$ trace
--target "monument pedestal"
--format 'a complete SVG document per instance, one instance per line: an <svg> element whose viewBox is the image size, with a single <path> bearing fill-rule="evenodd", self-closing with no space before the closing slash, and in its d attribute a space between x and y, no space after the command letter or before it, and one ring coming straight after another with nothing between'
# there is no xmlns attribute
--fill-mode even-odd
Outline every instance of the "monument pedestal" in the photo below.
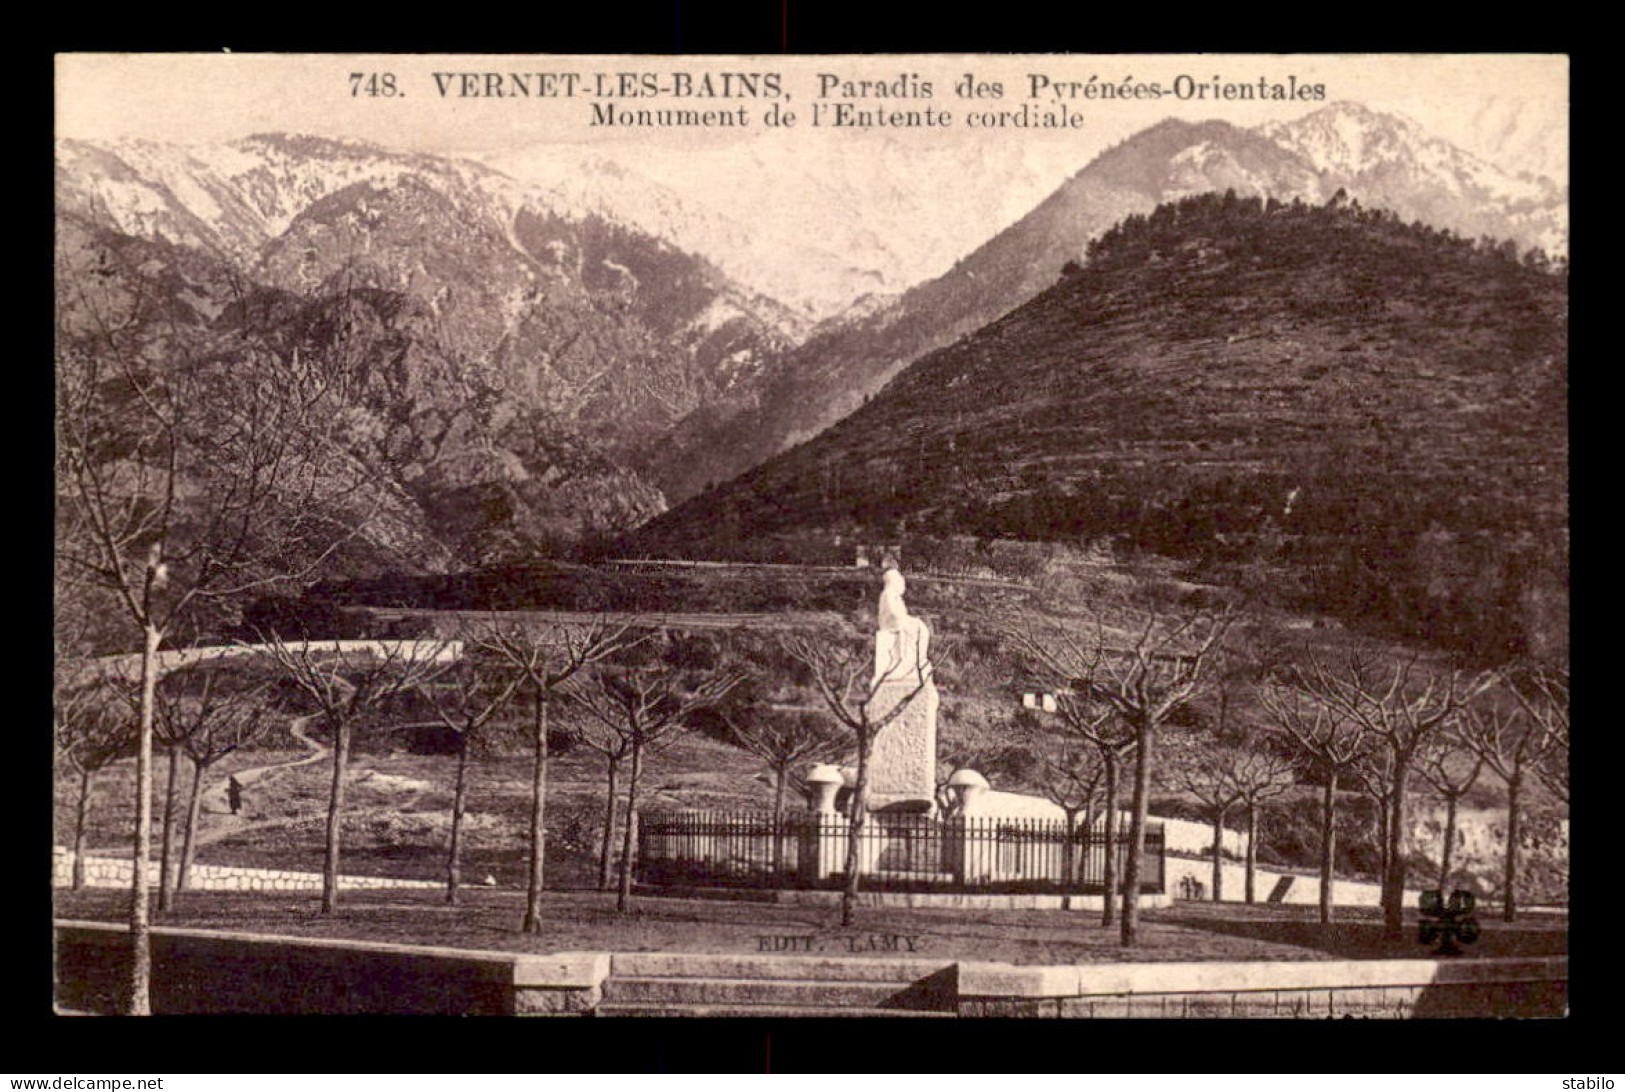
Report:
<svg viewBox="0 0 1625 1092"><path fill-rule="evenodd" d="M924 686L892 721L879 731L873 745L869 766L868 806L870 811L878 811L901 804L914 803L919 813L934 812L936 805L936 754L939 696L934 681L928 678ZM869 704L868 711L871 718L878 719L885 716L920 686L917 676L883 680Z"/></svg>

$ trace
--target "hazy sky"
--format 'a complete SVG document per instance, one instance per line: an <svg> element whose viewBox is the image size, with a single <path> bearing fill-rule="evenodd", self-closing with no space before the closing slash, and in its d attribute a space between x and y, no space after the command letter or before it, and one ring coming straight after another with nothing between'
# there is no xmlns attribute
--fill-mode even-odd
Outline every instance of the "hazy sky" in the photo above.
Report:
<svg viewBox="0 0 1625 1092"><path fill-rule="evenodd" d="M1568 63L1565 57L1529 55L983 55L668 57L205 54L70 54L57 59L57 133L64 138L139 138L186 143L214 142L270 130L360 138L403 150L455 153L502 151L539 143L605 140L670 141L699 148L708 140L739 140L740 132L593 128L591 98L494 98L441 95L434 74L467 72L580 73L589 82L597 74L654 72L669 83L671 73L778 72L801 124L791 130L763 128L759 114L765 103L752 101L748 138L792 154L824 140L860 141L883 135L906 141L1020 140L1077 168L1106 146L1164 117L1219 118L1244 125L1298 116L1331 101L1349 100L1404 114L1434 133L1479 153L1499 128L1499 145L1567 145ZM951 130L850 130L808 127L809 107L843 100L817 97L819 73L893 83L909 75L933 84L931 100L867 101L863 106L934 107L957 115ZM1031 74L1062 82L1157 82L1169 88L1181 74L1200 85L1219 75L1225 82L1322 84L1325 100L1283 102L1190 100L1114 101L1028 97ZM1085 116L1079 129L971 131L960 124L967 110L1013 110L1030 101L1035 106L1067 105ZM1003 99L969 102L953 95L953 83L965 74L1004 85ZM734 102L663 98L616 100L621 107L725 108ZM396 96L358 94L351 73L395 75ZM1517 141L1505 138L1509 118L1517 120Z"/></svg>

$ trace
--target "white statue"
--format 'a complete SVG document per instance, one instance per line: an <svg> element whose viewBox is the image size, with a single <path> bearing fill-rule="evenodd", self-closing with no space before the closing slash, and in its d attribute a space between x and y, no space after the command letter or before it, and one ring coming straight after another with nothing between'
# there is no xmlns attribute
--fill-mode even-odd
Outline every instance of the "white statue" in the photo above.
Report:
<svg viewBox="0 0 1625 1092"><path fill-rule="evenodd" d="M928 658L929 628L923 619L910 614L904 601L906 582L900 571L893 567L886 570L883 577L883 587L878 604L875 644L875 671L871 689L884 681L922 681L930 675L931 670Z"/></svg>

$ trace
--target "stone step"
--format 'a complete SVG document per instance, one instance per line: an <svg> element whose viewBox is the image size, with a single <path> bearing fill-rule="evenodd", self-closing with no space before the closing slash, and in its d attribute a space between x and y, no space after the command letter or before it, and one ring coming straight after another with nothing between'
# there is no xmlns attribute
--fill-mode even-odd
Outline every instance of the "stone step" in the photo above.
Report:
<svg viewBox="0 0 1625 1092"><path fill-rule="evenodd" d="M693 1017L706 1018L729 1017L783 1018L957 1018L957 1013L948 1011L781 1005L652 1004L621 1003L602 1003L595 1009L594 1016L615 1018L636 1017Z"/></svg>
<svg viewBox="0 0 1625 1092"><path fill-rule="evenodd" d="M885 1008L900 1007L932 1008L934 998L915 989L912 983L800 980L730 979L682 977L611 977L604 982L603 997L606 1002L619 1003L773 1005L797 1007L850 1007Z"/></svg>
<svg viewBox="0 0 1625 1092"><path fill-rule="evenodd" d="M723 955L690 953L614 953L611 958L611 975L644 978L685 977L727 979L849 981L912 984L955 967L955 962L923 959L869 958L836 958L823 956L771 955Z"/></svg>

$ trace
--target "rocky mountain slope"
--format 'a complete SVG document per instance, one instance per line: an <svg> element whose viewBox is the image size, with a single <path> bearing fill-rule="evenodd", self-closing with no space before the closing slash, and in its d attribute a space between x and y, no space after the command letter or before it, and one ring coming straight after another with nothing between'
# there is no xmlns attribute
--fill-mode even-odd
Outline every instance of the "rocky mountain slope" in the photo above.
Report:
<svg viewBox="0 0 1625 1092"><path fill-rule="evenodd" d="M709 263L602 215L560 215L539 195L482 165L315 138L264 135L218 147L186 148L138 142L105 145L66 141L59 146L58 190L59 246L59 267L86 248L127 256L120 267L154 294L185 300L188 323L280 331L359 374L368 426L357 431L357 451L383 463L420 510L426 526L462 564L526 556L539 546L639 523L665 504L651 471L662 463L658 438L672 423L707 405L737 398L798 327L787 309L730 281Z"/></svg>

